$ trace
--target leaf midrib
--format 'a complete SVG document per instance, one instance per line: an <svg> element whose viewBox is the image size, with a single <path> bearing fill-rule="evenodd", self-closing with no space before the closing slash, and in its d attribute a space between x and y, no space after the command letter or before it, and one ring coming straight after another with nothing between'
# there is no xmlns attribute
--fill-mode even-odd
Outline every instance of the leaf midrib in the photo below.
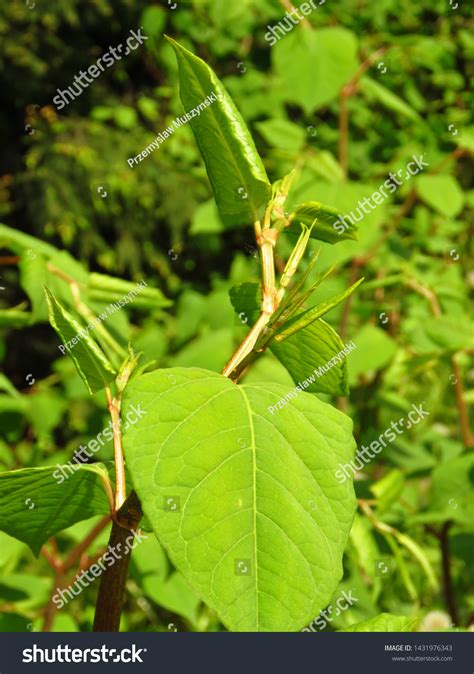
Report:
<svg viewBox="0 0 474 674"><path fill-rule="evenodd" d="M242 393L248 416L251 439L251 446L253 465L253 512L254 534L254 548L255 582L256 622L256 630L259 631L259 614L258 591L258 558L257 554L258 550L257 543L257 486L256 488L257 472L255 432L253 420L253 414L247 397L242 387L237 386L238 390Z"/></svg>

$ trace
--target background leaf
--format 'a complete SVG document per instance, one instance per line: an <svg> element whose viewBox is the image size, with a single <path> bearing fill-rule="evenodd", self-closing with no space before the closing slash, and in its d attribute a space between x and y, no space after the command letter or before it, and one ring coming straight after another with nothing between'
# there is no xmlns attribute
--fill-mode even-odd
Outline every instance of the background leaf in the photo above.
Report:
<svg viewBox="0 0 474 674"><path fill-rule="evenodd" d="M274 46L272 55L275 71L281 87L286 90L286 98L301 106L306 113L310 113L335 99L343 85L347 82L357 69L357 40L353 33L343 28L325 28L313 31L297 28Z"/></svg>
<svg viewBox="0 0 474 674"><path fill-rule="evenodd" d="M67 480L57 467L28 468L7 473L0 474L0 524L1 530L21 541L25 542L31 549L34 555L38 556L43 544L56 533L79 521L101 514L106 515L109 511L109 502L104 490L102 481L107 475L107 468L102 464L76 464L76 470L72 474L66 467Z"/></svg>
<svg viewBox="0 0 474 674"><path fill-rule="evenodd" d="M78 338L78 341L67 349L67 353L71 358L76 366L77 370L91 394L104 388L116 376L116 372L104 353L92 338L88 332L82 337L79 336L85 329L55 298L49 290L45 289L50 313L50 322L60 337L65 347L67 342Z"/></svg>

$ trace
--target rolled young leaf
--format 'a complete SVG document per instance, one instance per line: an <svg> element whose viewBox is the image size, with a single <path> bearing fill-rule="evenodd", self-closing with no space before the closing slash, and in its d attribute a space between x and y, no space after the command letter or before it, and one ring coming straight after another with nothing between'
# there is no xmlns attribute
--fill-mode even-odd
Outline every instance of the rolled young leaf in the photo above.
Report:
<svg viewBox="0 0 474 674"><path fill-rule="evenodd" d="M359 285L364 281L364 276L354 284L342 292L332 297L324 302L309 309L299 314L291 319L278 330L275 336L275 340L279 342L286 339L300 330L306 327L329 311L350 296Z"/></svg>
<svg viewBox="0 0 474 674"><path fill-rule="evenodd" d="M298 206L294 211L292 223L286 231L291 234L297 235L298 231L298 224L302 223L310 227L316 221L311 231L311 238L334 244L346 239L358 240L357 233L358 227L350 222L339 210L316 201L310 201Z"/></svg>
<svg viewBox="0 0 474 674"><path fill-rule="evenodd" d="M170 38L166 37L175 50L179 67L180 87L180 98L186 112L190 114L202 104L204 108L196 112L189 121L201 154L204 160L219 212L224 222L230 225L247 224L258 219L258 207L269 199L271 192L271 187L262 162L246 124L226 90L210 67L202 60Z"/></svg>

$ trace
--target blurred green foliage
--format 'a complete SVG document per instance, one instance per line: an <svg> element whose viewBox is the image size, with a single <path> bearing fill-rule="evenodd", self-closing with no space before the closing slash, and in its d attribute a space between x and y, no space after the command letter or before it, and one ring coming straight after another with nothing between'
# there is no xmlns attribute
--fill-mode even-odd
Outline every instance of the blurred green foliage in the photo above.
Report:
<svg viewBox="0 0 474 674"><path fill-rule="evenodd" d="M338 630L383 612L425 619L424 626L466 628L474 617L473 569L472 440L467 417L474 400L469 294L474 282L469 268L473 195L471 184L474 129L471 116L474 39L466 2L453 9L447 1L343 0L323 4L272 48L264 38L267 29L282 19L286 9L276 0L205 0L150 3L138 0L11 1L0 6L1 124L4 142L0 168L0 216L6 225L44 241L44 251L32 239L16 245L0 230L0 363L0 463L3 470L67 462L81 443L89 442L108 422L103 393L88 395L71 361L58 352L56 337L48 324L40 287L43 271L33 264L35 252L54 257L54 266L75 278L89 270L137 282L143 279L175 301L171 311L131 305L108 319L108 327L125 349L128 339L159 367L174 365L221 369L246 329L233 311L227 292L236 284L260 280L251 225L231 228L220 221L191 130L185 125L133 170L126 164L183 111L177 93L177 68L165 32L202 57L216 71L247 121L272 181L298 168L294 203L317 199L347 213L415 155L424 155L430 167L404 184L359 222L359 240L321 246L318 270L337 269L314 297L314 303L342 291L363 274L367 280L350 299L325 318L358 348L348 357L350 396L337 402L353 419L358 445L370 443L415 403L424 402L431 416L396 439L356 477L357 495L370 503L376 519L410 535L424 551L441 583L436 591L411 553L381 532L362 512L355 520L340 590L353 588L360 601L330 624ZM122 630L215 630L221 627L172 568L153 536L134 551ZM43 555L37 562L25 545L2 533L0 537L0 630L41 629L53 577ZM59 114L51 100L112 45L123 43L131 30L141 27L149 38L141 48L120 59ZM90 587L53 618L53 630L90 630L96 589ZM290 375L270 353L259 360L247 377L293 385ZM95 524L89 519L56 536L58 550L66 555ZM87 551L90 559L107 544L104 530ZM72 303L68 284L57 277L57 289L66 305ZM113 458L110 441L96 455L100 462ZM441 570L448 539L450 579ZM107 303L96 301L97 312Z"/></svg>

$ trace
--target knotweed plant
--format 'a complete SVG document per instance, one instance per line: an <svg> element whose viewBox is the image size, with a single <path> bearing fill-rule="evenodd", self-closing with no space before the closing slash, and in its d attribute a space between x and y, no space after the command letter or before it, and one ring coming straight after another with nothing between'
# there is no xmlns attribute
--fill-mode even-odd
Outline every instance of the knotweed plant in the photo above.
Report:
<svg viewBox="0 0 474 674"><path fill-rule="evenodd" d="M230 631L298 631L309 625L330 602L343 575L342 559L356 509L352 475L342 482L335 476L339 466L352 462L355 449L351 420L335 407L320 400L316 394L348 395L344 343L323 316L350 295L360 282L320 304L309 303L312 294L328 274L317 274L318 255L309 256L307 249L310 238L333 244L356 237L355 226L348 224L341 233L334 227L342 213L315 200L289 208L294 171L271 184L251 136L237 108L213 71L200 59L170 39L178 60L181 102L185 111L201 109L189 122L205 164L221 219L226 225L247 227L260 252L261 283L241 283L229 292L234 311L251 327L220 373L197 367L158 369L129 345L128 352L94 311L94 303L119 304L135 287L132 283L85 270L67 254L29 236L1 227L0 238L21 257L22 273L33 279L33 312L45 312L80 375L91 394L105 389L114 445L114 463L81 463L62 480L55 479L56 466L29 468L0 475L1 528L9 534L28 543L35 555L55 533L99 513L113 519L109 548L114 549L140 527L158 539L175 568ZM98 632L118 630L130 558L130 549L101 571L94 627ZM297 389L276 383L246 383L245 375L268 349L291 374ZM144 284L132 302L162 312L172 304L159 290ZM285 237L283 251L292 249L277 275L274 255ZM310 373L329 364L325 376L309 378ZM37 505L32 509L18 506L29 498ZM135 411L134 423L120 423ZM198 108L214 92L212 104Z"/></svg>

